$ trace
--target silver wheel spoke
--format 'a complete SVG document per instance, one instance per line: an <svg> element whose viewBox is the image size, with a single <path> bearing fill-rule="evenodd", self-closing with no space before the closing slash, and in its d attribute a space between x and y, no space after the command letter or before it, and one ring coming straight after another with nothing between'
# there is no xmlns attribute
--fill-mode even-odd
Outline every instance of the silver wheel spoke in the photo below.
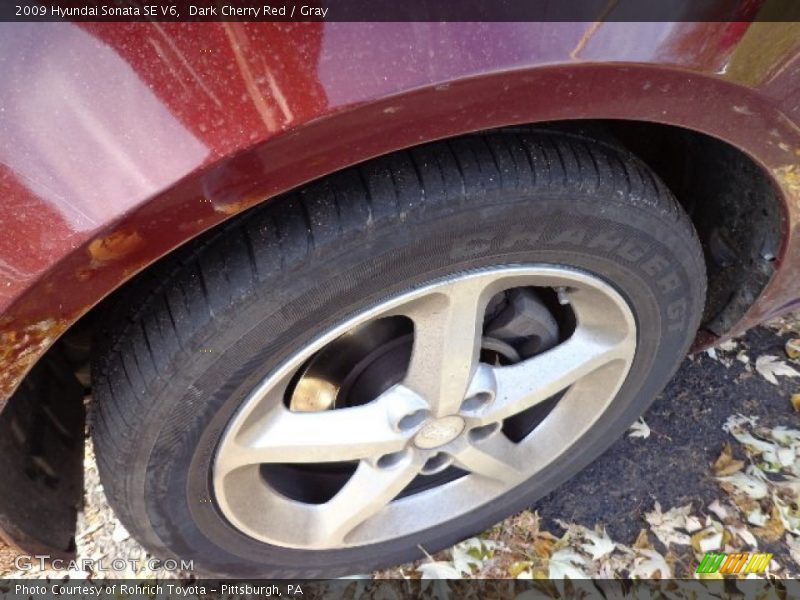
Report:
<svg viewBox="0 0 800 600"><path fill-rule="evenodd" d="M312 519L311 530L315 532L314 537L318 537L327 544L343 542L348 533L380 511L396 497L414 478L420 472L421 464L411 451L397 463L387 468L378 467L367 461L361 461L355 472L341 490L329 501L319 506Z"/></svg>
<svg viewBox="0 0 800 600"><path fill-rule="evenodd" d="M546 400L592 372L614 360L626 358L630 351L631 339L626 337L621 340L610 339L579 328L569 340L542 354L508 367L497 367L493 369L496 388L495 399L475 416L482 423L498 422Z"/></svg>
<svg viewBox="0 0 800 600"><path fill-rule="evenodd" d="M478 476L508 484L518 483L524 476L524 472L518 464L518 448L500 432L487 439L469 445L455 455L455 465Z"/></svg>
<svg viewBox="0 0 800 600"><path fill-rule="evenodd" d="M425 296L404 307L403 313L414 321L414 343L410 365L404 384L428 400L432 412L436 417L457 413L463 401L478 360L485 307L487 286L495 279L486 277L474 277L449 284L436 293Z"/></svg>
<svg viewBox="0 0 800 600"><path fill-rule="evenodd" d="M235 443L226 454L218 459L217 470L229 471L245 465L269 463L312 463L348 461L397 452L405 446L411 434L398 431L394 424L404 412L424 405L423 401L397 385L372 402L361 406L320 412L291 412L281 404L259 421L239 433Z"/></svg>

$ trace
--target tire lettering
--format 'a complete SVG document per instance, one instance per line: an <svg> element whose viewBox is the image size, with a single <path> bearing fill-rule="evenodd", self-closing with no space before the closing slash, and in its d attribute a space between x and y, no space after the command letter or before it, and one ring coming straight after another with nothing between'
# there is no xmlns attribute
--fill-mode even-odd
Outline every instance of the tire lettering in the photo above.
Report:
<svg viewBox="0 0 800 600"><path fill-rule="evenodd" d="M506 250L529 247L538 242L543 232L541 228L534 230L524 229L520 227L514 227L502 238L501 248Z"/></svg>
<svg viewBox="0 0 800 600"><path fill-rule="evenodd" d="M450 253L451 258L456 260L473 258L489 252L493 245L503 250L534 248L537 244L582 246L614 253L621 258L631 263L641 263L641 268L644 273L655 279L656 286L665 294L672 294L682 289L682 281L677 270L670 270L671 262L661 254L649 254L648 247L634 240L626 240L620 235L607 231L590 233L581 228L568 228L549 240L542 240L546 230L541 227L528 229L520 224L499 235L479 234L458 240L454 244ZM667 307L667 330L671 332L682 331L685 326L685 320L688 303L684 297L673 301Z"/></svg>
<svg viewBox="0 0 800 600"><path fill-rule="evenodd" d="M627 241L617 252L616 254L627 261L635 263L641 259L646 253L645 249L633 242Z"/></svg>
<svg viewBox="0 0 800 600"><path fill-rule="evenodd" d="M667 294L680 288L680 280L676 272L673 271L664 277L657 281L657 286L666 294Z"/></svg>
<svg viewBox="0 0 800 600"><path fill-rule="evenodd" d="M622 241L620 237L604 232L597 235L588 243L588 248L598 248L610 252L619 246Z"/></svg>
<svg viewBox="0 0 800 600"><path fill-rule="evenodd" d="M576 245L582 245L587 233L581 229L568 229L557 236L553 241L553 243L568 243Z"/></svg>
<svg viewBox="0 0 800 600"><path fill-rule="evenodd" d="M669 267L669 262L661 256L656 254L643 263L642 268L649 276L654 277L667 267Z"/></svg>
<svg viewBox="0 0 800 600"><path fill-rule="evenodd" d="M480 236L478 237L459 239L451 250L450 255L452 259L465 259L477 256L489 250L491 245L492 237Z"/></svg>
<svg viewBox="0 0 800 600"><path fill-rule="evenodd" d="M667 315L670 323L666 329L671 332L684 330L684 320L687 307L687 302L685 298L681 298L674 301L667 306Z"/></svg>

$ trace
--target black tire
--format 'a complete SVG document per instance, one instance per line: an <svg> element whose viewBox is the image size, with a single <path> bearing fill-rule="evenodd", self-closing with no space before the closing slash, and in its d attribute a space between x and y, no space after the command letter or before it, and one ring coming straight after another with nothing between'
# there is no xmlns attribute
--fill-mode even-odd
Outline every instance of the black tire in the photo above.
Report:
<svg viewBox="0 0 800 600"><path fill-rule="evenodd" d="M94 441L102 479L109 500L122 522L145 547L158 556L191 559L199 572L228 576L281 578L336 576L394 565L420 557L420 545L430 552L444 548L531 504L577 472L608 447L641 414L670 377L688 349L701 317L706 281L702 252L692 225L669 191L643 163L619 148L571 135L533 131L478 135L428 145L375 160L321 180L242 215L153 268L109 302L94 364ZM231 527L215 506L209 478L210 460L227 420L253 386L300 346L372 302L443 275L477 267L510 263L549 263L570 265L603 277L625 297L634 311L639 333L636 356L628 378L607 413L580 442L579 451L569 453L514 490L468 516L403 539L344 550L313 551L281 548L253 540Z"/></svg>

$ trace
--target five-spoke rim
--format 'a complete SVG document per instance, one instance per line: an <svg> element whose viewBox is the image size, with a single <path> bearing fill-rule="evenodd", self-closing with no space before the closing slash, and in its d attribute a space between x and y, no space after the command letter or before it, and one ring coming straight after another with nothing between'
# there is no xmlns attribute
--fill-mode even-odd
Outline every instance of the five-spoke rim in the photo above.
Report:
<svg viewBox="0 0 800 600"><path fill-rule="evenodd" d="M461 516L484 505L532 477L571 448L606 411L622 385L633 361L636 345L635 319L621 295L599 278L571 268L541 265L487 268L454 275L390 299L359 314L315 340L266 378L248 397L229 424L221 440L213 466L214 493L220 509L233 526L253 538L279 546L309 549L329 549L371 544L409 535ZM375 319L400 315L413 321L414 337L410 362L404 379L364 405L319 412L291 412L283 400L293 376L314 353L355 327ZM572 335L557 346L511 366L493 366L479 361L484 312L490 299L500 291L523 286L554 288L571 307L577 321ZM302 503L279 492L259 474L261 464L311 464L356 461L352 475L334 496L321 504ZM502 421L549 399L559 392L564 392L548 416L520 441L512 441L502 433ZM416 477L453 465L467 474L413 494L398 496Z"/></svg>

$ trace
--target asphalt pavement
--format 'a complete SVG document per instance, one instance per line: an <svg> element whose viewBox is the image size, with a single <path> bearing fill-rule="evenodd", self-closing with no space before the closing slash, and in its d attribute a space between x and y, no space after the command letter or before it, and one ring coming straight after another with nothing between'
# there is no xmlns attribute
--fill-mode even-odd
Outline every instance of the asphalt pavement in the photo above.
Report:
<svg viewBox="0 0 800 600"><path fill-rule="evenodd" d="M779 377L777 386L770 383L756 372L749 372L743 363L735 359L736 352L744 350L751 364L761 355L773 355L785 360L784 344L798 334L782 334L763 326L752 330L739 340L737 351L723 354L732 365L728 366L702 352L686 358L667 387L657 398L644 417L652 432L647 439L624 437L619 440L602 456L578 475L535 505L547 528L557 532L554 518L590 526L602 523L611 537L621 543L632 544L641 528L647 528L643 515L658 501L664 509L691 503L700 509L725 496L714 479L710 467L720 453L724 443L734 441L722 428L728 416L739 413L759 418L759 425L800 428L800 414L794 411L789 401L790 394L800 392L800 378Z"/></svg>

